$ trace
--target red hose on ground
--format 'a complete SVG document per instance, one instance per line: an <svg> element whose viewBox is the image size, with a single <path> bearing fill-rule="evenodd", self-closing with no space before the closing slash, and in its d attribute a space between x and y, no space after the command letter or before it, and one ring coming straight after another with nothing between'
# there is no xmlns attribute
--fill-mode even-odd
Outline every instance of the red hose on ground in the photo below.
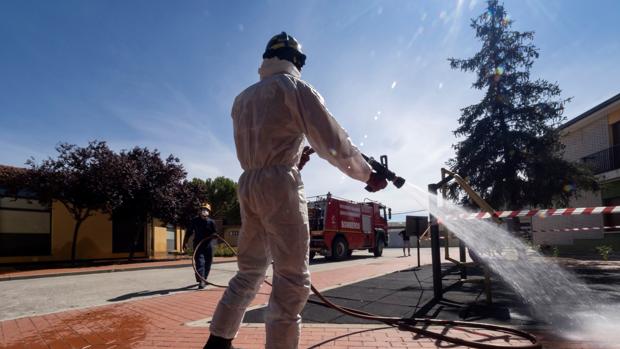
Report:
<svg viewBox="0 0 620 349"><path fill-rule="evenodd" d="M311 284L311 290L322 302L315 301L309 299L307 302L330 307L344 314L363 319L377 321L399 329L400 330L413 332L422 336L459 345L482 349L494 349L507 348L506 346L476 342L427 330L423 328L415 327L417 325L428 325L443 326L447 328L470 328L483 329L506 333L525 339L532 343L516 346L512 346L509 348L526 349L540 349L542 346L534 335L527 332L505 326L495 325L482 323L424 318L401 318L380 316L354 309L339 306L330 301L326 298ZM220 288L225 288L228 286L213 284L198 274L195 263L195 253L202 244L217 239L225 243L228 248L237 256L236 252L232 246L218 234L215 234L202 240L196 247L193 253L192 260L192 266L197 276L207 284ZM271 286L273 285L266 280L264 282Z"/></svg>

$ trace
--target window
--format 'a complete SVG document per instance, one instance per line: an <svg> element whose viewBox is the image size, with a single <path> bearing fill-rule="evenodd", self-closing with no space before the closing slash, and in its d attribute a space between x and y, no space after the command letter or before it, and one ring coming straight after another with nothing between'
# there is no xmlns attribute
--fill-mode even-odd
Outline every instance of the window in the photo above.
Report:
<svg viewBox="0 0 620 349"><path fill-rule="evenodd" d="M175 251L176 249L176 226L175 226L171 224L167 224L166 226L167 236L167 251Z"/></svg>
<svg viewBox="0 0 620 349"><path fill-rule="evenodd" d="M51 254L51 211L50 207L43 205L36 201L23 198L0 197L0 256L4 257L9 256L39 256Z"/></svg>

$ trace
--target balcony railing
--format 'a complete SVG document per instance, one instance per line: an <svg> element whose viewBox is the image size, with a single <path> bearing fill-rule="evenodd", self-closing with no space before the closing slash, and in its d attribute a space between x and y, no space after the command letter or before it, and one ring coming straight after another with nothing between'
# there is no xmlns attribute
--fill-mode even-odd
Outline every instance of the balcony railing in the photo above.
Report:
<svg viewBox="0 0 620 349"><path fill-rule="evenodd" d="M594 174L598 174L620 168L620 145L616 145L606 149L589 155L582 158L581 157L581 161L592 170Z"/></svg>

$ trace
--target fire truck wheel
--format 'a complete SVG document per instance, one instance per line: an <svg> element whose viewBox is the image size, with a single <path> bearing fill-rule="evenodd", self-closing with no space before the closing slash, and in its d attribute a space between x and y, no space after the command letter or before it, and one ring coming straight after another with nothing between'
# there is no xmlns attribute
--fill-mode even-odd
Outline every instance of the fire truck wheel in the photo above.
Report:
<svg viewBox="0 0 620 349"><path fill-rule="evenodd" d="M334 240L332 244L332 253L331 257L335 260L343 260L347 258L348 256L348 245L347 241L343 237L339 236L334 239Z"/></svg>
<svg viewBox="0 0 620 349"><path fill-rule="evenodd" d="M373 253L375 257L379 257L382 256L383 251L385 243L384 242L383 238L378 238L377 241L376 245L373 251Z"/></svg>
<svg viewBox="0 0 620 349"><path fill-rule="evenodd" d="M314 258L316 254L316 252L312 251L309 253L309 259L311 262Z"/></svg>

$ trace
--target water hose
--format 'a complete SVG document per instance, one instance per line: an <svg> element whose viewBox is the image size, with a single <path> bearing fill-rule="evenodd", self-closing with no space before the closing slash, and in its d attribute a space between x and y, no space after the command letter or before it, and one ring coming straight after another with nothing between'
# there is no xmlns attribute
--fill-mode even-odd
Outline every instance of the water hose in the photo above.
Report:
<svg viewBox="0 0 620 349"><path fill-rule="evenodd" d="M486 349L494 349L507 348L507 346L477 342L451 336L444 334L426 330L415 326L420 324L427 325L443 326L446 328L468 328L489 330L511 334L516 337L528 340L531 344L526 344L515 346L510 346L510 348L524 349L540 349L543 347L535 336L527 332L505 326L474 322L465 321L445 320L426 318L404 318L380 316L355 309L344 307L333 303L324 296L312 285L310 285L312 291L321 301L321 302L308 299L308 303L315 304L332 308L346 315L362 319L381 322L387 325L397 328L402 331L409 331L425 337L432 338L437 340L473 348ZM195 256L202 243L210 243L212 239L217 239L223 242L233 253L236 257L237 254L235 250L227 241L217 234L213 234L199 242L193 253L192 260L192 265L195 273L204 283L220 288L226 288L227 286L219 285L209 282L201 275L197 271L195 263ZM270 286L273 285L266 280L263 281Z"/></svg>
<svg viewBox="0 0 620 349"><path fill-rule="evenodd" d="M206 284L219 288L227 288L227 286L211 283L198 272L195 261L197 252L203 243L211 243L211 240L216 239L221 241L226 244L228 248L232 251L235 256L237 255L235 250L227 241L217 234L214 234L210 236L203 239L198 243L194 249L192 256L192 266L196 276L202 281Z"/></svg>

